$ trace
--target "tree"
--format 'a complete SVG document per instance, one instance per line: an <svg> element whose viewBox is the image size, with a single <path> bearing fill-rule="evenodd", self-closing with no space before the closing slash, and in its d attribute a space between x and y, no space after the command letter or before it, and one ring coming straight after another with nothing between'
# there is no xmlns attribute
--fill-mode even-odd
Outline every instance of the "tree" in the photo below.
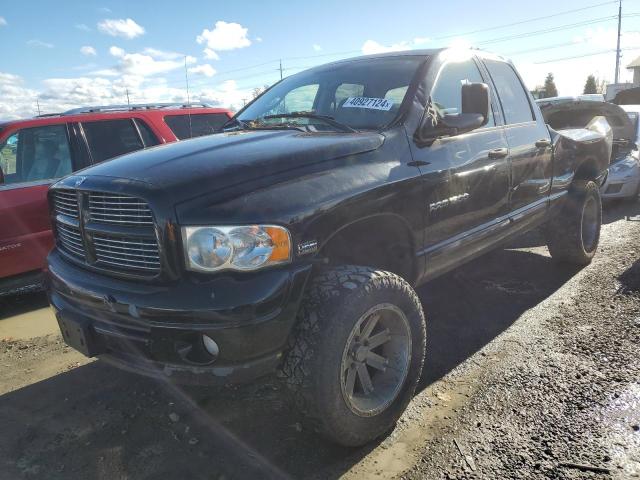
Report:
<svg viewBox="0 0 640 480"><path fill-rule="evenodd" d="M252 98L256 98L269 88L269 85L265 85L262 87L257 87L253 89L252 94Z"/></svg>
<svg viewBox="0 0 640 480"><path fill-rule="evenodd" d="M595 76L590 74L587 78L587 79L585 84L583 93L586 94L597 94L598 92L598 87Z"/></svg>
<svg viewBox="0 0 640 480"><path fill-rule="evenodd" d="M558 96L558 92L554 81L554 77L552 73L549 73L546 78L545 81L544 85L545 89L545 95L547 98L550 97L554 97Z"/></svg>

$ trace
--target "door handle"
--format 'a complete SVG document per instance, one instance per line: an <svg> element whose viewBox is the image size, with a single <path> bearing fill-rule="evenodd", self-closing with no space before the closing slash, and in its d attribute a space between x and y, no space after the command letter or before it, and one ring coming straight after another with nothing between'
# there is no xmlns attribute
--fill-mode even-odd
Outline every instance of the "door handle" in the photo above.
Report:
<svg viewBox="0 0 640 480"><path fill-rule="evenodd" d="M550 140L546 139L541 139L535 142L535 146L538 148L546 148L550 146L551 144Z"/></svg>
<svg viewBox="0 0 640 480"><path fill-rule="evenodd" d="M499 148L491 150L488 153L488 157L491 159L498 159L506 157L509 153L509 149L505 148Z"/></svg>

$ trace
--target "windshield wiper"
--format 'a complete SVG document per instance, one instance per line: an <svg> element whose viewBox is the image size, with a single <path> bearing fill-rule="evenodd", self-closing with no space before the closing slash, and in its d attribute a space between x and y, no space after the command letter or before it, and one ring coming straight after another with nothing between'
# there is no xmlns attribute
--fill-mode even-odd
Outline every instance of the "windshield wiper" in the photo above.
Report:
<svg viewBox="0 0 640 480"><path fill-rule="evenodd" d="M278 114L268 115L261 117L266 120L268 119L283 118L304 118L315 119L320 120L333 127L347 132L358 132L355 129L345 124L341 123L337 121L332 117L327 115L317 114L313 112L305 111L297 111L299 112L294 112Z"/></svg>
<svg viewBox="0 0 640 480"><path fill-rule="evenodd" d="M253 130L266 130L289 129L293 129L301 131L306 131L302 126L289 123L282 123L269 125L267 124L263 124L255 120L240 120L239 118L233 117L226 122L221 128L222 131L231 131L232 129Z"/></svg>
<svg viewBox="0 0 640 480"><path fill-rule="evenodd" d="M234 116L234 117L231 118L220 127L221 131L227 131L227 129L232 128L231 126L240 128L244 129L248 129L250 127L245 122Z"/></svg>

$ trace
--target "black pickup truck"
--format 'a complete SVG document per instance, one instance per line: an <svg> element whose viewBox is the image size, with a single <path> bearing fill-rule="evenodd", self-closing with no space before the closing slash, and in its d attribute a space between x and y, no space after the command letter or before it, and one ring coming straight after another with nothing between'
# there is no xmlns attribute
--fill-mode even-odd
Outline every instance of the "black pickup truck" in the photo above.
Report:
<svg viewBox="0 0 640 480"><path fill-rule="evenodd" d="M445 50L392 53L345 60L314 68L282 80L239 112L219 134L130 154L69 176L50 187L49 196L57 246L48 257L48 294L66 342L88 356L97 356L120 367L178 383L223 383L249 381L267 373L280 372L292 389L292 397L318 431L343 445L360 445L384 434L396 423L414 393L425 360L426 316L413 288L530 229L545 225L550 253L556 260L588 265L597 249L601 222L600 184L605 180L613 136L606 119L597 116L586 127L557 132L547 126L513 66L503 58L481 52Z"/></svg>

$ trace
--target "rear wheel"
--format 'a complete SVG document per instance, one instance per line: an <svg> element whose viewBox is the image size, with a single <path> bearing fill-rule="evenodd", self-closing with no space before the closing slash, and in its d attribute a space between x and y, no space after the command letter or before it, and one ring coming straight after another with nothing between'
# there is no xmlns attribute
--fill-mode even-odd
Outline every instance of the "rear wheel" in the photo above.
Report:
<svg viewBox="0 0 640 480"><path fill-rule="evenodd" d="M590 263L598 247L602 218L602 208L599 190L596 184L592 181L576 181L571 188L562 211L548 223L546 233L548 247L551 255L555 260L580 265L586 265Z"/></svg>
<svg viewBox="0 0 640 480"><path fill-rule="evenodd" d="M425 327L424 316L419 299L409 284L395 274L364 267L344 266L322 272L314 279L307 293L284 365L284 372L297 404L311 425L318 431L333 441L348 446L362 445L386 433L393 427L412 397L421 373L425 348Z"/></svg>

